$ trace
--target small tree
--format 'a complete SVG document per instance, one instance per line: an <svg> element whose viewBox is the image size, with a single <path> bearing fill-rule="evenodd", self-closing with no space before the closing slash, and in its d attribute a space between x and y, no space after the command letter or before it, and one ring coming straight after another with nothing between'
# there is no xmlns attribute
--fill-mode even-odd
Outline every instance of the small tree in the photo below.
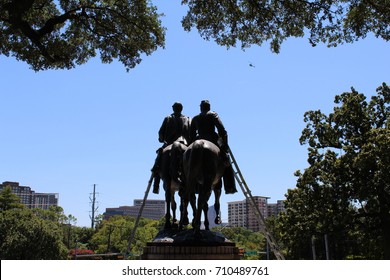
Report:
<svg viewBox="0 0 390 280"><path fill-rule="evenodd" d="M23 206L25 205L21 204L20 199L16 194L12 193L12 190L10 186L6 186L0 193L0 211L4 211L12 209L19 209L25 207Z"/></svg>

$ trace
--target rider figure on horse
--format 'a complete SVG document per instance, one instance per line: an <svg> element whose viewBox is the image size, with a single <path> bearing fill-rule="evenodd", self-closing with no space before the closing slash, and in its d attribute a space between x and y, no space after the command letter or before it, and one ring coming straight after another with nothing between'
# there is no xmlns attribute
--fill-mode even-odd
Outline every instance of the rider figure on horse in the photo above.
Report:
<svg viewBox="0 0 390 280"><path fill-rule="evenodd" d="M158 138L159 142L163 143L162 147L157 150L157 156L152 171L154 174L154 182L153 193L159 194L159 186L160 178L158 174L159 163L161 155L163 149L169 145L174 143L175 141L179 141L186 145L188 144L189 140L190 118L182 114L183 106L180 102L176 102L172 105L173 113L165 117L161 126L158 132Z"/></svg>
<svg viewBox="0 0 390 280"><path fill-rule="evenodd" d="M209 110L211 109L210 102L207 100L202 100L200 106L200 114L196 115L191 121L190 134L191 143L192 142L198 139L204 139L209 141L213 143L219 147L221 152L220 154L226 165L225 173L223 177L225 192L227 194L233 193L237 192L235 185L234 172L230 163L228 152L228 137L227 132L224 126L217 113ZM217 129L218 133L215 132L215 128Z"/></svg>

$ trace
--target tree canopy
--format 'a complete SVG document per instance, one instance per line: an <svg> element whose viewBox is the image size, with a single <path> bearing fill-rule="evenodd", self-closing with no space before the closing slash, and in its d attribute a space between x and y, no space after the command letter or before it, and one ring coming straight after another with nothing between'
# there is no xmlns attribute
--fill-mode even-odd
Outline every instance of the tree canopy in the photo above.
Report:
<svg viewBox="0 0 390 280"><path fill-rule="evenodd" d="M231 241L234 242L237 247L244 249L244 254L241 259L260 259L266 257L259 254L265 252L266 248L266 240L263 234L259 232L254 232L245 228L241 227L214 227L211 231L219 232L226 238Z"/></svg>
<svg viewBox="0 0 390 280"><path fill-rule="evenodd" d="M84 63L98 52L103 63L109 63L116 59L123 63L127 70L136 66L141 60L141 54L149 55L159 47L164 47L165 31L162 27L155 6L149 4L147 0L132 1L92 0L82 0L78 1L68 0L0 0L0 55L13 56L18 60L26 61L34 70L57 69L69 69Z"/></svg>
<svg viewBox="0 0 390 280"><path fill-rule="evenodd" d="M27 63L36 71L50 69L69 69L86 62L99 53L102 63L109 63L116 59L123 63L127 70L131 69L141 62L143 54L150 55L159 47L165 47L165 30L160 20L161 14L157 14L157 7L147 0L128 1L100 0L0 0L0 55L11 56ZM181 22L185 30L197 29L203 39L214 39L217 44L228 47L235 47L239 42L242 48L270 42L272 52L279 53L282 42L291 37L302 37L307 35L309 42L314 46L319 43L324 43L328 46L336 46L343 43L350 43L365 37L370 33L386 41L390 39L390 0L274 0L264 1L242 0L235 1L217 0L213 1L193 0L182 0L182 4L188 7L187 13Z"/></svg>
<svg viewBox="0 0 390 280"><path fill-rule="evenodd" d="M0 259L27 260L39 260L43 259L48 260L53 260L66 259L67 255L67 251L65 246L62 241L63 235L59 223L50 220L46 220L39 217L31 209L10 209L12 210L0 211Z"/></svg>
<svg viewBox="0 0 390 280"><path fill-rule="evenodd" d="M130 236L135 224L135 217L123 216L117 215L119 216L114 216L107 220L103 220L97 227L96 232L91 239L89 243L91 249L92 249L97 253L105 253L109 252L120 253L126 253ZM131 246L131 254L136 255L140 255L146 243L152 241L157 234L163 223L161 222L144 218L141 218L139 225L136 230L135 237Z"/></svg>
<svg viewBox="0 0 390 280"><path fill-rule="evenodd" d="M287 199L285 205L286 211L281 218L284 235L283 242L289 251L290 257L296 259L312 257L311 239L324 240L326 235L330 244L332 258L341 259L352 257L390 259L390 189L390 87L383 83L377 90L377 94L372 96L368 102L366 96L353 89L335 97L335 106L333 112L326 114L319 110L306 112L305 117L306 127L303 131L300 140L301 144L308 145L308 159L309 167L302 173L298 171L297 189L288 190Z"/></svg>
<svg viewBox="0 0 390 280"><path fill-rule="evenodd" d="M186 30L191 30L194 26L206 40L213 39L220 45L229 47L236 46L237 42L241 42L241 47L245 48L251 45L262 45L263 42L270 41L271 50L276 53L280 52L280 47L283 41L290 37L302 37L308 33L309 41L313 46L321 42L331 46L336 46L343 43L350 43L361 38L365 38L370 33L387 41L390 39L390 0L384 0L273 0L265 1L243 0L234 1L218 0L214 1L185 0L181 3L189 5L189 10L182 23Z"/></svg>

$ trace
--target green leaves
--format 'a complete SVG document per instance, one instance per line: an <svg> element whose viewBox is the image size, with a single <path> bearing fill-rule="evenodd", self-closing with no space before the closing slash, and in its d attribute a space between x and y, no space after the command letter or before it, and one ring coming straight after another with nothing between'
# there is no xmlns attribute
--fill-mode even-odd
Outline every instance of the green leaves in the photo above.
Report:
<svg viewBox="0 0 390 280"><path fill-rule="evenodd" d="M288 192L285 205L286 212L281 219L282 227L286 233L283 241L290 250L290 257L297 258L310 258L309 253L296 246L295 241L305 248L310 244L312 237L321 238L325 234L329 234L334 241L333 258L348 258L352 256L362 258L390 258L390 243L387 237L390 236L390 140L389 119L390 101L389 88L385 83L377 89L377 94L367 100L366 96L353 89L335 97L335 106L333 112L327 115L318 110L306 112L304 119L307 124L302 133L300 140L301 144L308 144L308 159L309 167L302 172L297 170L297 188ZM343 242L342 239L350 239L349 243ZM366 242L371 243L368 250Z"/></svg>
<svg viewBox="0 0 390 280"><path fill-rule="evenodd" d="M162 27L155 7L149 4L148 0L140 1L79 1L63 0L59 2L40 0L19 1L10 1L0 0L0 27L0 54L13 56L17 59L27 62L36 71L50 69L69 69L84 63L94 56L99 52L102 63L109 63L116 59L122 62L128 71L142 61L141 54L149 55L159 47L164 47L165 31Z"/></svg>
<svg viewBox="0 0 390 280"><path fill-rule="evenodd" d="M53 260L65 259L67 254L66 248L62 242L62 233L58 223L48 220L44 220L40 218L28 209L14 209L0 212L0 259L38 260L43 259L48 260L52 259Z"/></svg>
<svg viewBox="0 0 390 280"><path fill-rule="evenodd" d="M185 0L181 3L188 6L189 10L182 22L184 28L188 31L195 27L203 38L207 40L213 39L220 45L228 47L234 46L241 41L241 48L247 48L254 44L260 46L265 42L269 41L272 52L279 53L281 45L288 37L302 37L307 33L312 47L321 42L330 47L334 47L345 42L350 43L364 37L369 33L373 33L378 37L388 41L390 37L390 6L389 1L355 1L333 0L297 1L286 0L256 1L249 0L229 1L220 0L216 1Z"/></svg>

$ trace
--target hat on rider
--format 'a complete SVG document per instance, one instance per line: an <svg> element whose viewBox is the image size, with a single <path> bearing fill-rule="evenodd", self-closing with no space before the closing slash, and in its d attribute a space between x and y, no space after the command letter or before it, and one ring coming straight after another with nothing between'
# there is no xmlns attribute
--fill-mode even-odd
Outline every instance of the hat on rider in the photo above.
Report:
<svg viewBox="0 0 390 280"><path fill-rule="evenodd" d="M172 106L172 107L174 111L179 110L177 111L181 112L183 108L183 105L180 103L178 102L175 102Z"/></svg>
<svg viewBox="0 0 390 280"><path fill-rule="evenodd" d="M207 100L202 100L200 105L201 111L209 111L210 109L210 102Z"/></svg>

